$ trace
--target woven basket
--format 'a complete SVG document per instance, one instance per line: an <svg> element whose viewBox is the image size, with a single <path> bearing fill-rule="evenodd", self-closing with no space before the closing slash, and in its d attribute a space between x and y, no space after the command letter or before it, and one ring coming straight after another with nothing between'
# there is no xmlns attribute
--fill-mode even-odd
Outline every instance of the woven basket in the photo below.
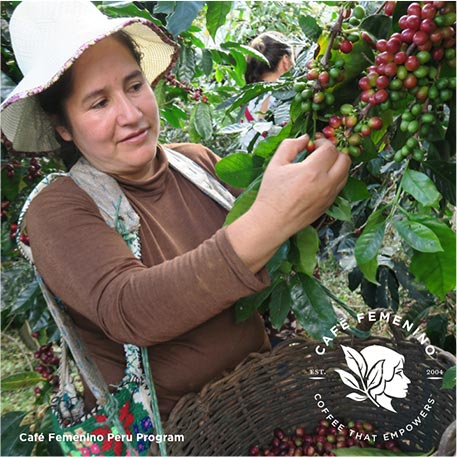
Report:
<svg viewBox="0 0 457 457"><path fill-rule="evenodd" d="M178 403L172 412L166 425L166 434L184 434L185 443L175 442L168 445L169 455L247 455L250 446L254 444L266 445L271 441L273 428L280 427L287 431L302 424L309 434L325 415L317 405L315 396L318 392L333 416L344 422L350 419L372 422L378 432L378 436L404 427L417 417L432 394L435 402L422 423L396 440L403 451L429 451L438 448L442 436L448 426L455 421L455 390L440 390L441 380L428 380L426 370L434 369L445 370L455 362L450 354L438 350L433 358L425 357L424 348L416 341L397 341L373 336L365 340L344 337L335 339L333 348L327 348L326 356L318 356L315 351L316 344L301 338L295 338L281 343L269 354L252 354L229 375L204 387L200 393L185 395ZM405 356L405 373L411 381L407 397L402 399L396 399L394 404L398 414L365 402L356 402L347 398L350 389L342 383L334 368L347 369L341 343L359 351L368 345L378 344L396 350ZM325 380L310 379L310 368L326 369ZM455 455L455 437L454 433L454 444L442 443L440 449L452 447L439 455ZM447 442L452 438L452 425L447 432Z"/></svg>

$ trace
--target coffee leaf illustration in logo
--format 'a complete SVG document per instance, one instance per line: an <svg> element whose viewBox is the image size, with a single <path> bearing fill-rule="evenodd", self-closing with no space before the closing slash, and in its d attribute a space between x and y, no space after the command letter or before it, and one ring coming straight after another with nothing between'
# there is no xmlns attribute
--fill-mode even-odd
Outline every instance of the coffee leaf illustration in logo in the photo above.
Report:
<svg viewBox="0 0 457 457"><path fill-rule="evenodd" d="M392 405L393 398L406 398L408 387L410 380L405 375L403 371L404 357L400 354L389 348L377 345L372 345L363 349L360 353L356 350L347 346L341 345L343 351L345 356L346 364L353 373L340 369L335 369L344 384L356 391L345 396L352 400L359 402L369 400L378 407L381 407L390 411L396 412Z"/></svg>

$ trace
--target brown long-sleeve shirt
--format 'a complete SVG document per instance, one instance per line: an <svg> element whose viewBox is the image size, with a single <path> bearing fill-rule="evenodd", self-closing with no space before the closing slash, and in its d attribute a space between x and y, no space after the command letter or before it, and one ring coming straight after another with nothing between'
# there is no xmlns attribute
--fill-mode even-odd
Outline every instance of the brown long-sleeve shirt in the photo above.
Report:
<svg viewBox="0 0 457 457"><path fill-rule="evenodd" d="M38 195L31 204L27 216L28 231L36 265L50 290L64 302L91 354L108 384L118 383L123 376L125 361L122 343L149 346L150 363L162 415L167 416L181 395L200 390L205 383L237 365L249 353L269 349L269 343L260 316L256 315L236 325L232 305L238 299L263 289L269 281L266 271L253 275L235 253L222 227L227 212L180 174L168 167L167 156L158 148L159 167L156 175L141 184L119 179L122 189L140 218L140 235L142 246L142 260L136 259L120 236L107 226L92 199L68 177L58 179ZM203 146L191 144L170 145L213 173L217 157ZM86 407L91 408L95 401L86 388Z"/></svg>

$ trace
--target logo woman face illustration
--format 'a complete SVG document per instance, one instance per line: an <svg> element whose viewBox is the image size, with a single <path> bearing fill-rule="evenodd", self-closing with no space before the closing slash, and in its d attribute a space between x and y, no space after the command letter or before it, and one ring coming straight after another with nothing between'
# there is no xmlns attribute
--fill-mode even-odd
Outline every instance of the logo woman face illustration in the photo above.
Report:
<svg viewBox="0 0 457 457"><path fill-rule="evenodd" d="M408 390L408 386L411 382L409 378L404 374L403 367L404 363L402 358L401 360L400 358L398 366L394 370L393 376L391 380L386 380L384 394L392 398L406 398Z"/></svg>
<svg viewBox="0 0 457 457"><path fill-rule="evenodd" d="M354 390L346 397L358 402L368 400L378 407L381 407L390 411L396 412L392 405L393 398L406 398L408 391L408 386L411 382L409 378L403 372L405 358L402 355L389 348L378 345L372 345L365 348L360 352L347 346L342 346L347 365L351 372L339 369L334 370L339 374L342 382Z"/></svg>

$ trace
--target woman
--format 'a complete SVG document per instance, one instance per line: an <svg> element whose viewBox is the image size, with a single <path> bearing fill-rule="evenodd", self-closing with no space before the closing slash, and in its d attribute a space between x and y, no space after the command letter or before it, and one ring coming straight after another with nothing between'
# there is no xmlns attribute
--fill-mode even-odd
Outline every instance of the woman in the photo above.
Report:
<svg viewBox="0 0 457 457"><path fill-rule="evenodd" d="M125 364L123 343L149 347L151 370L156 386L161 414L167 416L179 398L186 393L198 391L204 384L240 363L250 352L269 350L269 344L260 318L257 314L241 324L235 324L232 304L240 298L263 289L270 283L264 266L283 242L325 212L345 183L350 161L327 140L317 140L317 150L303 163L293 163L294 158L307 145L308 137L286 140L281 144L267 169L258 197L250 210L231 225L223 227L226 211L181 175L170 168L162 146L158 144L159 118L157 104L150 85L167 72L176 59L176 46L149 22L139 18L106 19L88 0L53 2L24 0L16 9L10 24L13 48L25 78L2 105L2 130L17 150L44 151L57 147L50 134L53 127L63 141L72 142L92 166L115 179L140 218L141 261L134 257L121 237L105 223L94 201L68 176L54 181L32 201L27 217L29 236L36 266L50 290L64 302L91 354L108 384L120 382ZM213 174L217 157L201 145L181 144L171 146ZM94 398L86 391L85 403L88 410L94 405Z"/></svg>
<svg viewBox="0 0 457 457"><path fill-rule="evenodd" d="M361 354L367 362L367 372L377 365L379 373L379 380L373 388L368 393L378 405L392 412L397 412L392 405L393 399L406 398L408 391L408 387L411 381L404 373L404 365L405 359L403 355L389 348L378 345L372 345L362 349Z"/></svg>
<svg viewBox="0 0 457 457"><path fill-rule="evenodd" d="M265 56L267 63L251 56L247 56L247 64L245 74L245 79L247 84L259 82L276 82L282 75L291 70L295 64L294 56L292 47L288 44L284 35L278 32L266 32L261 34L251 41L250 46ZM243 122L249 122L254 123L264 119L267 112L275 108L276 100L270 93L267 93L250 101L245 109ZM254 137L259 138L259 133L251 128L241 139L241 144L245 149L249 149L250 144ZM261 134L264 136L268 133L266 131Z"/></svg>

